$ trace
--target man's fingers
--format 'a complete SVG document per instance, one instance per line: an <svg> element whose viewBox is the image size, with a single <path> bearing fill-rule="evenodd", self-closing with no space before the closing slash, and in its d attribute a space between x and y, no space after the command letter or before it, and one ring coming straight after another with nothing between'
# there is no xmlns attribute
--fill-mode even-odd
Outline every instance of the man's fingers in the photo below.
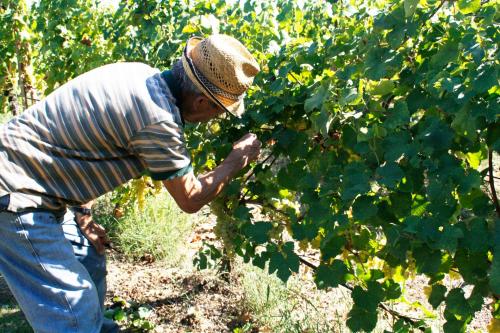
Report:
<svg viewBox="0 0 500 333"><path fill-rule="evenodd" d="M97 252L102 255L105 253L105 248L103 243L99 240L100 241L96 241L94 244L95 247Z"/></svg>
<svg viewBox="0 0 500 333"><path fill-rule="evenodd" d="M105 248L103 243L102 242L100 237L99 237L95 234L90 234L86 235L88 239L92 244L98 253L102 255L103 254L105 253Z"/></svg>

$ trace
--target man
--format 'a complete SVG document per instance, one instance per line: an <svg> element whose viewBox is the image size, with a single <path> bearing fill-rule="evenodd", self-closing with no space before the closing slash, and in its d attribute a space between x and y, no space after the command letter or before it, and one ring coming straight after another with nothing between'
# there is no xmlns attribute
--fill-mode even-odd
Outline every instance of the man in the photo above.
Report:
<svg viewBox="0 0 500 333"><path fill-rule="evenodd" d="M244 112L243 96L259 70L258 64L245 47L231 36L215 35L205 39L195 37L188 40L181 59L169 71L161 72L141 63L121 63L104 66L86 73L63 85L46 98L0 128L0 270L35 332L116 332L117 326L103 319L103 304L105 293L104 229L93 222L89 210L93 199L146 172L155 180L161 180L181 209L192 214L217 196L228 182L243 168L258 157L261 144L254 134L248 134L234 144L231 152L223 162L212 171L197 177L193 174L183 135L183 122L205 122L227 111L238 117ZM67 206L72 206L77 218L70 212L65 214Z"/></svg>

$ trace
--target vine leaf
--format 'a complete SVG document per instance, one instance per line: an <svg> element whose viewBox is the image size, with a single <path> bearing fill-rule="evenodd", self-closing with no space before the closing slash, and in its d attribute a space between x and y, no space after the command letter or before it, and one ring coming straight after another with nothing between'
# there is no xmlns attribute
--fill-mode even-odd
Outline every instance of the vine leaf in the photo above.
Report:
<svg viewBox="0 0 500 333"><path fill-rule="evenodd" d="M435 284L432 286L432 290L429 296L429 302L433 307L435 309L445 300L445 296L447 289L444 285L439 284Z"/></svg>
<svg viewBox="0 0 500 333"><path fill-rule="evenodd" d="M267 233L273 228L272 223L268 222L256 222L258 223L251 224L247 224L243 227L243 231L244 235L248 237L251 240L258 244L262 244L268 241L268 237Z"/></svg>
<svg viewBox="0 0 500 333"><path fill-rule="evenodd" d="M319 86L310 96L310 97L305 100L304 106L304 110L308 113L314 110L315 109L320 109L324 102L328 97L329 93L327 85L322 84L324 85Z"/></svg>
<svg viewBox="0 0 500 333"><path fill-rule="evenodd" d="M269 273L277 272L277 275L282 281L286 282L293 272L297 273L299 269L300 264L299 257L295 254L294 249L294 242L287 242L282 246L281 251L275 246L273 245L268 246L268 252L271 252L270 256L269 269Z"/></svg>
<svg viewBox="0 0 500 333"><path fill-rule="evenodd" d="M404 5L405 17L411 17L415 13L419 0L404 0Z"/></svg>
<svg viewBox="0 0 500 333"><path fill-rule="evenodd" d="M458 0L457 2L460 12L464 14L468 14L473 13L479 10L481 6L481 1L479 0Z"/></svg>
<svg viewBox="0 0 500 333"><path fill-rule="evenodd" d="M319 289L324 289L328 287L334 288L341 284L346 283L346 275L348 274L348 270L346 266L342 261L338 260L334 260L332 264L330 265L321 264L318 268L315 273L315 282Z"/></svg>

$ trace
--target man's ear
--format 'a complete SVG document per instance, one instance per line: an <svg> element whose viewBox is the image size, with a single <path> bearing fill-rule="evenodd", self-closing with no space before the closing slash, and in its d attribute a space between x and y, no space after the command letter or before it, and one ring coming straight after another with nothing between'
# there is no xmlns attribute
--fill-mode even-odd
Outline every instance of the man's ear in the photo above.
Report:
<svg viewBox="0 0 500 333"><path fill-rule="evenodd" d="M195 107L195 110L200 111L204 111L208 108L209 104L209 101L207 97L203 95L199 95L195 97L193 103Z"/></svg>

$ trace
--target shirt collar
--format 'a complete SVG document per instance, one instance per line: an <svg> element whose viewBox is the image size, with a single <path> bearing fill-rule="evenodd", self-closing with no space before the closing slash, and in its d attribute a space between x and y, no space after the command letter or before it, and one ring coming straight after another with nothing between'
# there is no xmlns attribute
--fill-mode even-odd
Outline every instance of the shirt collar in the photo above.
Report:
<svg viewBox="0 0 500 333"><path fill-rule="evenodd" d="M166 70L161 73L161 77L164 79L167 84L169 89L176 101L176 103L177 107L181 99L181 91L180 86L176 81L171 70ZM181 111L179 108L179 113L181 118L182 124L185 125L185 122Z"/></svg>

